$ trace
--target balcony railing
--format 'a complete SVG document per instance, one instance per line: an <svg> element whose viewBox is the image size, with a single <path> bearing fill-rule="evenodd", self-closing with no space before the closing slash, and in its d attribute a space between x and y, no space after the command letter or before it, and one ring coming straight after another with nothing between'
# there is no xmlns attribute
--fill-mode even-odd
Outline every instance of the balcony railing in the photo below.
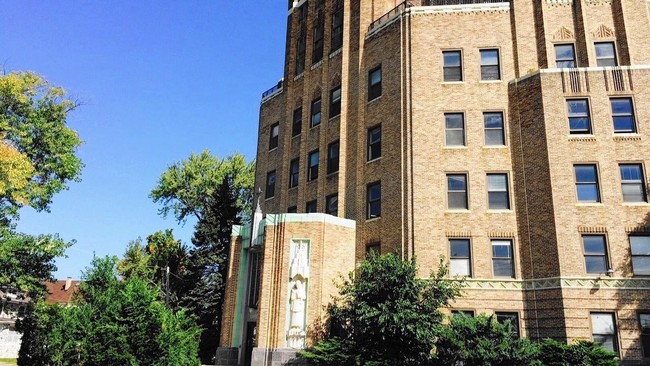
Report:
<svg viewBox="0 0 650 366"><path fill-rule="evenodd" d="M391 19L398 15L405 9L414 5L412 1L404 1L388 12L376 20L371 23L368 29L368 33L379 27L387 22Z"/></svg>
<svg viewBox="0 0 650 366"><path fill-rule="evenodd" d="M262 99L263 101L281 91L283 87L283 80L279 80L277 84L263 93L262 94Z"/></svg>
<svg viewBox="0 0 650 366"><path fill-rule="evenodd" d="M485 4L496 3L511 2L511 0L421 0L421 6L435 6L458 5L466 5Z"/></svg>

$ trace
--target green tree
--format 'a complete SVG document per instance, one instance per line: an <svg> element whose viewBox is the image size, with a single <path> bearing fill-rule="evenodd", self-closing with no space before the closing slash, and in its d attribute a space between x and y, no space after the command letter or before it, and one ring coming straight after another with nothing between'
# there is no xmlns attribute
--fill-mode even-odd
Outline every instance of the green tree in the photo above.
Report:
<svg viewBox="0 0 650 366"><path fill-rule="evenodd" d="M438 310L459 294L459 283L446 279L447 268L441 264L437 273L432 273L429 279L417 279L417 268L415 260L403 261L395 253L381 256L370 255L355 273L351 273L340 285L340 295L328 309L329 319L329 331L325 338L313 348L302 353L303 357L315 363L325 365L424 365L430 362L436 332L443 319L443 314Z"/></svg>
<svg viewBox="0 0 650 366"><path fill-rule="evenodd" d="M592 342L586 341L580 341L570 344L563 343L550 339L545 339L539 346L538 365L542 366L616 366L621 365L615 353L606 350L600 346Z"/></svg>
<svg viewBox="0 0 650 366"><path fill-rule="evenodd" d="M0 220L0 224L6 226L18 216L18 208L28 205L39 211L48 209L54 194L66 189L68 181L78 181L83 165L75 153L81 141L76 132L66 126L67 115L78 105L68 98L62 88L50 85L45 79L31 72L16 72L0 76L0 153Z"/></svg>

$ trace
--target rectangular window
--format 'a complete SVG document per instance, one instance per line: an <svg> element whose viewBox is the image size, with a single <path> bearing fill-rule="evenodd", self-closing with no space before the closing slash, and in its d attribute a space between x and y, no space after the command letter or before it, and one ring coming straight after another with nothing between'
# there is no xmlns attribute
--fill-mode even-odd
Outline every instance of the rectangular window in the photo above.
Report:
<svg viewBox="0 0 650 366"><path fill-rule="evenodd" d="M341 112L341 87L339 86L331 90L330 95L329 118L332 118L339 115Z"/></svg>
<svg viewBox="0 0 650 366"><path fill-rule="evenodd" d="M448 205L448 209L468 209L467 174L447 174Z"/></svg>
<svg viewBox="0 0 650 366"><path fill-rule="evenodd" d="M506 210L510 209L509 198L508 179L507 174L487 174L488 195L488 199L489 209L496 210Z"/></svg>
<svg viewBox="0 0 650 366"><path fill-rule="evenodd" d="M607 350L613 352L618 353L618 346L616 325L613 313L591 313L592 335L594 343L598 344Z"/></svg>
<svg viewBox="0 0 650 366"><path fill-rule="evenodd" d="M301 133L302 125L302 107L298 107L300 108L295 109L293 113L292 130L292 137L299 135Z"/></svg>
<svg viewBox="0 0 650 366"><path fill-rule="evenodd" d="M343 0L335 0L333 8L332 17L331 47L331 51L335 51L342 47L343 39L343 14L344 16L343 7Z"/></svg>
<svg viewBox="0 0 650 366"><path fill-rule="evenodd" d="M514 267L512 243L512 240L492 240L493 268L494 277L507 277L514 278Z"/></svg>
<svg viewBox="0 0 650 366"><path fill-rule="evenodd" d="M314 127L319 125L321 122L321 98L317 98L311 102L311 112L310 127Z"/></svg>
<svg viewBox="0 0 650 366"><path fill-rule="evenodd" d="M445 113L445 146L465 146L464 116L463 113Z"/></svg>
<svg viewBox="0 0 650 366"><path fill-rule="evenodd" d="M269 198L274 197L275 193L276 171L274 170L267 173L266 183L265 198Z"/></svg>
<svg viewBox="0 0 650 366"><path fill-rule="evenodd" d="M334 216L338 216L338 196L337 194L333 194L326 197L326 213L331 215Z"/></svg>
<svg viewBox="0 0 650 366"><path fill-rule="evenodd" d="M499 112L487 112L482 114L484 118L485 140L485 145L490 146L505 146L504 122L503 117L503 113Z"/></svg>
<svg viewBox="0 0 650 366"><path fill-rule="evenodd" d="M600 202L600 198L597 168L595 164L580 164L574 166L576 180L577 198L579 202Z"/></svg>
<svg viewBox="0 0 650 366"><path fill-rule="evenodd" d="M298 158L291 160L290 165L289 187L290 188L292 188L298 186L299 182L299 158Z"/></svg>
<svg viewBox="0 0 650 366"><path fill-rule="evenodd" d="M443 80L446 82L451 82L462 81L462 62L461 51L458 50L454 51L443 51Z"/></svg>
<svg viewBox="0 0 650 366"><path fill-rule="evenodd" d="M250 266L251 270L250 277L250 285L249 290L248 307L250 308L257 309L258 307L260 288L261 276L262 252L252 251L250 255Z"/></svg>
<svg viewBox="0 0 650 366"><path fill-rule="evenodd" d="M498 49L486 49L484 50L480 50L481 66L481 80L500 80L499 51Z"/></svg>
<svg viewBox="0 0 650 366"><path fill-rule="evenodd" d="M287 208L287 213L297 213L297 206L291 206Z"/></svg>
<svg viewBox="0 0 650 366"><path fill-rule="evenodd" d="M278 147L279 135L279 122L275 122L271 127L270 131L269 146L269 151Z"/></svg>
<svg viewBox="0 0 650 366"><path fill-rule="evenodd" d="M516 338L520 338L519 327L519 318L518 313L514 312L495 312L496 319L498 323L503 324L510 323L512 333Z"/></svg>
<svg viewBox="0 0 650 366"><path fill-rule="evenodd" d="M633 107L631 98L610 98L612 115L615 133L636 133L636 127Z"/></svg>
<svg viewBox="0 0 650 366"><path fill-rule="evenodd" d="M470 310L453 310L451 311L452 317L457 316L463 316L470 317L474 317L474 311Z"/></svg>
<svg viewBox="0 0 650 366"><path fill-rule="evenodd" d="M595 47L597 66L601 67L612 66L617 66L617 62L615 49L614 42L598 42L600 43L595 43Z"/></svg>
<svg viewBox="0 0 650 366"><path fill-rule="evenodd" d="M449 239L450 249L450 262L449 271L452 276L465 276L470 277L472 276L471 265L471 258L470 239Z"/></svg>
<svg viewBox="0 0 650 366"><path fill-rule="evenodd" d="M376 182L367 185L367 214L366 218L369 219L379 217L381 216L381 182Z"/></svg>
<svg viewBox="0 0 650 366"><path fill-rule="evenodd" d="M643 358L650 358L650 313L639 313L639 319L641 331L641 345L643 353Z"/></svg>
<svg viewBox="0 0 650 366"><path fill-rule="evenodd" d="M570 134L591 134L591 125L589 111L588 99L570 99L566 101L568 114Z"/></svg>
<svg viewBox="0 0 650 366"><path fill-rule="evenodd" d="M327 174L331 174L339 171L339 154L340 144L338 140L328 145L327 168Z"/></svg>
<svg viewBox="0 0 650 366"><path fill-rule="evenodd" d="M373 243L369 243L366 247L366 255L368 255L372 253L379 255L381 254L381 243L379 242L371 242Z"/></svg>
<svg viewBox="0 0 650 366"><path fill-rule="evenodd" d="M634 235L629 237L630 242L631 250L633 273L635 275L650 276L650 236L644 235Z"/></svg>
<svg viewBox="0 0 650 366"><path fill-rule="evenodd" d="M556 68L576 68L576 62L574 46L573 44L558 44L554 46L555 51L556 63Z"/></svg>
<svg viewBox="0 0 650 366"><path fill-rule="evenodd" d="M646 189L644 179L643 170L641 164L619 164L623 196L623 202L647 202Z"/></svg>
<svg viewBox="0 0 650 366"><path fill-rule="evenodd" d="M312 181L318 178L319 158L319 152L320 151L316 150L310 153L309 152L308 164L309 162L307 181Z"/></svg>
<svg viewBox="0 0 650 366"><path fill-rule="evenodd" d="M368 150L368 161L370 161L381 157L381 125L379 125L369 129L368 132L367 146Z"/></svg>
<svg viewBox="0 0 650 366"><path fill-rule="evenodd" d="M307 4L305 4L299 8L297 12L293 13L298 15L298 33L296 41L296 57L295 70L294 70L296 77L304 72L305 64L306 49L307 35L307 28L308 8Z"/></svg>
<svg viewBox="0 0 650 366"><path fill-rule="evenodd" d="M582 237L584 252L586 273L591 274L607 274L609 266L607 255L606 243L604 235L583 235Z"/></svg>
<svg viewBox="0 0 650 366"><path fill-rule="evenodd" d="M313 213L317 212L317 200L311 200L313 201L308 201L306 204L305 212L308 213Z"/></svg>
<svg viewBox="0 0 650 366"><path fill-rule="evenodd" d="M323 56L324 40L324 7L324 1L322 0L316 2L316 14L314 23L313 38L312 60L312 64L315 64L321 60Z"/></svg>
<svg viewBox="0 0 650 366"><path fill-rule="evenodd" d="M369 71L368 82L368 101L375 99L382 95L382 71L381 65Z"/></svg>

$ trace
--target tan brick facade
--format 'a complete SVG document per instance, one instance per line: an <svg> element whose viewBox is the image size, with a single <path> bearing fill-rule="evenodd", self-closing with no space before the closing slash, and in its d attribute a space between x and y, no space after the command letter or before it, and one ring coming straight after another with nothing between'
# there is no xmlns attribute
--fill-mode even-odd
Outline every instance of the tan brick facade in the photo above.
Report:
<svg viewBox="0 0 650 366"><path fill-rule="evenodd" d="M650 0L554 0L464 1L416 0L403 4L395 0L323 0L324 55L321 61L312 60L314 29L321 0L290 3L283 87L263 99L260 114L256 185L264 191L268 172L276 171L275 192L262 203L264 213L285 213L291 206L304 213L308 202L317 200L316 212L326 212L326 197L338 193L338 216L356 221L354 259L363 260L368 245L381 243L381 252L397 251L405 257L417 256L422 277L438 266L440 256L450 259L450 239L469 239L471 275L465 294L452 305L454 309L472 310L478 313L517 312L521 333L534 339L552 337L564 340L593 339L591 313L612 313L616 328L614 336L620 356L629 365L650 361L650 349L643 354L639 313L650 312L650 278L634 272L630 235L650 235L650 204L624 202L619 164L639 164L643 173L643 189L647 191L650 156ZM278 287L277 294L261 294L260 320L264 311L284 312L286 287L279 246L264 262L263 286ZM583 243L583 236L605 237L607 273L588 274ZM583 203L578 198L575 165L596 166L599 202ZM257 329L258 347L281 348L286 317L280 316ZM633 107L635 131L615 131L611 98L629 98ZM574 99L588 101L589 133L571 133L567 103ZM513 278L495 276L494 242L511 242ZM467 210L449 209L448 174L466 177ZM506 175L508 209L490 208L488 174ZM503 145L486 144L485 112L503 115ZM446 114L463 114L463 146L446 143ZM443 52L461 52L461 81L444 81ZM482 80L482 54L488 50L498 50L498 80ZM343 40L341 49L332 49L330 41L335 10L338 3L343 4ZM369 184L381 184L381 216L367 219ZM368 130L381 125L381 157L368 162ZM556 68L556 50L558 45L572 45L574 67ZM381 65L381 96L369 101L369 72ZM339 140L339 172L327 174L328 145ZM341 85L341 114L329 119L330 90ZM334 254L324 258L319 271L342 272L349 270ZM608 55L596 55L596 44L614 48L616 67L597 67ZM307 181L309 152L319 150L318 179ZM305 34L305 72L295 73L300 35ZM310 128L311 102L321 98L321 124ZM269 150L270 128L279 121L279 147ZM299 159L298 185L290 188L290 161ZM291 136L295 109L302 108L301 134ZM276 237L273 245L287 246L285 237ZM324 233L312 233L316 243ZM323 315L310 312L310 320ZM222 333L222 343L232 334Z"/></svg>

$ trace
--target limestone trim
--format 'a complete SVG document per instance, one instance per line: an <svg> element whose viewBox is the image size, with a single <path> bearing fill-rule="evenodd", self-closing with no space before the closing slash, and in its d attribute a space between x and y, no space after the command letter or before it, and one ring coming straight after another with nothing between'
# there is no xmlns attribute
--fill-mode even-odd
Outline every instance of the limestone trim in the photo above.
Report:
<svg viewBox="0 0 650 366"><path fill-rule="evenodd" d="M553 35L554 42L555 41L567 41L574 40L575 36L572 31L567 28L563 26Z"/></svg>
<svg viewBox="0 0 650 366"><path fill-rule="evenodd" d="M445 233L446 237L451 238L465 238L470 237L472 236L471 232L467 231L446 231Z"/></svg>
<svg viewBox="0 0 650 366"><path fill-rule="evenodd" d="M583 233L607 233L607 227L601 226L579 226L578 228L578 232Z"/></svg>
<svg viewBox="0 0 650 366"><path fill-rule="evenodd" d="M610 70L615 68L622 70L650 70L650 65L636 65L632 66L627 66L605 67L584 67L574 68L570 70L584 72L601 72L605 70ZM566 71L566 69L560 68L547 68L543 69L539 69L532 71L528 74L516 79L511 80L509 83L514 84L535 76L539 74L561 73Z"/></svg>
<svg viewBox="0 0 650 366"><path fill-rule="evenodd" d="M614 30L613 30L609 27L603 24L601 24L592 34L595 39L612 39L616 37Z"/></svg>
<svg viewBox="0 0 650 366"><path fill-rule="evenodd" d="M340 226L352 229L356 229L356 221L342 218L322 213L312 213L308 214L304 213L285 213L281 214L266 214L265 226L275 226L284 223L294 222L311 223L309 222L318 223L326 223Z"/></svg>
<svg viewBox="0 0 650 366"><path fill-rule="evenodd" d="M507 280L489 279L463 279L463 288L466 290L507 290L524 291L537 290L560 289L589 289L632 290L646 290L650 289L650 278L616 278L608 277L604 278L598 277L554 277L552 278L546 278L530 280L521 280L511 279ZM455 281L460 281L462 280L451 279Z"/></svg>

